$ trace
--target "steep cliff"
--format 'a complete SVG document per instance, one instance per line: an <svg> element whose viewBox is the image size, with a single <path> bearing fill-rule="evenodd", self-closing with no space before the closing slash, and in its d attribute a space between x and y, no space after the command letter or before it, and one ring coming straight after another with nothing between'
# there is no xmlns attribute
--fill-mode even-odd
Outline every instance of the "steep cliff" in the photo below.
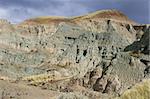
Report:
<svg viewBox="0 0 150 99"><path fill-rule="evenodd" d="M65 17L40 17L32 19L27 20L19 24L12 24L6 21L0 21L0 84L4 85L5 87L0 88L0 91L8 94L2 94L2 98L11 97L11 90L5 90L6 84L2 84L5 81L9 83L7 84L16 88L18 86L13 84L17 82L19 89L21 85L28 87L34 87L32 86L40 87L39 89L40 91L45 90L50 90L55 92L52 96L59 96L55 99L75 99L73 98L82 99L106 99L118 97L123 94L126 90L137 83L139 83L144 79L150 79L150 60L149 53L150 49L149 45L149 41L150 25L141 25L131 20L126 16L120 12L116 10L104 10L102 11L98 11L87 15L76 17L67 18ZM21 99L26 99L29 95L24 95L14 95L13 97ZM24 93L24 88L21 92ZM13 92L16 94L19 92Z"/></svg>

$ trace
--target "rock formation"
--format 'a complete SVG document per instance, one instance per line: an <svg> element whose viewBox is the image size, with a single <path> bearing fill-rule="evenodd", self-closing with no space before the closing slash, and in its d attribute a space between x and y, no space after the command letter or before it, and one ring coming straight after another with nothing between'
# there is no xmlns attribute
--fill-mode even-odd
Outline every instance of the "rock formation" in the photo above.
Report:
<svg viewBox="0 0 150 99"><path fill-rule="evenodd" d="M135 22L131 20L126 16L122 13L116 10L104 10L102 11L98 11L87 15L76 17L67 18L65 17L41 17L30 19L18 24L12 24L5 20L0 20L0 97L3 99L30 99L28 98L37 99L110 99L114 98L125 99L131 99L132 92L131 90L128 97L128 90L137 83L141 83L142 79L150 79L150 46L149 41L150 25L142 25ZM142 99L149 99L150 93L146 93L147 95ZM148 82L145 84L149 84L149 80Z"/></svg>

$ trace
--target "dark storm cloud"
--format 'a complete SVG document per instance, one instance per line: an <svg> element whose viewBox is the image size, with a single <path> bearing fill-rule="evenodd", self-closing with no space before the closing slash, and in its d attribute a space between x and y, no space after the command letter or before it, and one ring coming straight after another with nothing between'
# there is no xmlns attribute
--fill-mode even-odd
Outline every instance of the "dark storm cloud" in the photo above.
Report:
<svg viewBox="0 0 150 99"><path fill-rule="evenodd" d="M138 22L143 23L150 23L149 20L149 14L148 16L149 11L148 4L150 3L149 0L0 0L0 18L6 18L14 22L19 22L24 20L28 18L39 16L57 15L64 16L73 16L85 14L89 12L90 12L103 9L117 9L123 12L132 19Z"/></svg>
<svg viewBox="0 0 150 99"><path fill-rule="evenodd" d="M150 19L149 21L150 17L149 15L150 13L150 7L149 9L150 1L148 0L94 0L94 2L91 1L93 0L87 0L88 2L83 1L82 3L84 6L88 6L90 8L87 10L91 12L96 10L97 9L115 9L119 10L125 14L130 18L133 20L134 20L140 23L150 23Z"/></svg>
<svg viewBox="0 0 150 99"><path fill-rule="evenodd" d="M7 7L19 7L30 8L34 8L39 9L44 8L50 6L54 6L52 7L56 6L55 7L59 6L63 4L62 2L58 2L57 0L0 0L0 6Z"/></svg>

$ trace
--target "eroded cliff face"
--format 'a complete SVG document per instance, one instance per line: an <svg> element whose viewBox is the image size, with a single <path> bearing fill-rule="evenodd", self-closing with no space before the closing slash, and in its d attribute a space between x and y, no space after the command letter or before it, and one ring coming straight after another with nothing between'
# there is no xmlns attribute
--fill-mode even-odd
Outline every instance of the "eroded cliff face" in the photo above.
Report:
<svg viewBox="0 0 150 99"><path fill-rule="evenodd" d="M33 93L35 97L30 94L31 92L29 87L33 88L33 90L36 90L35 86L39 88L39 92L47 92L50 90L52 91L47 94L47 98L49 95L55 99L75 99L73 98L82 99L106 99L118 97L123 94L126 90L130 88L137 83L141 82L144 79L150 79L150 62L149 51L150 53L149 41L150 25L141 25L134 22L129 19L124 15L120 12L115 10L107 10L103 11L99 11L88 15L72 18L54 17L43 17L27 20L26 21L16 25L10 23L6 21L0 21L0 84L7 82L8 84L0 88L2 98L8 98L12 97L22 99L26 99L31 96L32 96L32 99L37 99L38 96L42 95ZM8 85L12 87L17 88L16 90L22 90L21 92L16 91L12 93L9 88L5 90ZM45 99L45 93L43 98L38 99ZM27 87L27 91L23 91ZM147 97L143 99L148 99ZM22 93L26 92L26 94ZM17 87L16 82L18 85Z"/></svg>

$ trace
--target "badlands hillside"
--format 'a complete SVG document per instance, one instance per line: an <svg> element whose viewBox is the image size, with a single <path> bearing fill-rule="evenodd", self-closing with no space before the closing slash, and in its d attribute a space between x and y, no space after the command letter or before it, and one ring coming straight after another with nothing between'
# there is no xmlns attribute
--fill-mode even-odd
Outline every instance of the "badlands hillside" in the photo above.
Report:
<svg viewBox="0 0 150 99"><path fill-rule="evenodd" d="M140 24L131 20L121 12L116 10L103 10L81 16L68 18L66 17L39 17L25 20L25 21L18 24L12 24L8 21L0 18L0 99L150 99L150 36L150 25Z"/></svg>

